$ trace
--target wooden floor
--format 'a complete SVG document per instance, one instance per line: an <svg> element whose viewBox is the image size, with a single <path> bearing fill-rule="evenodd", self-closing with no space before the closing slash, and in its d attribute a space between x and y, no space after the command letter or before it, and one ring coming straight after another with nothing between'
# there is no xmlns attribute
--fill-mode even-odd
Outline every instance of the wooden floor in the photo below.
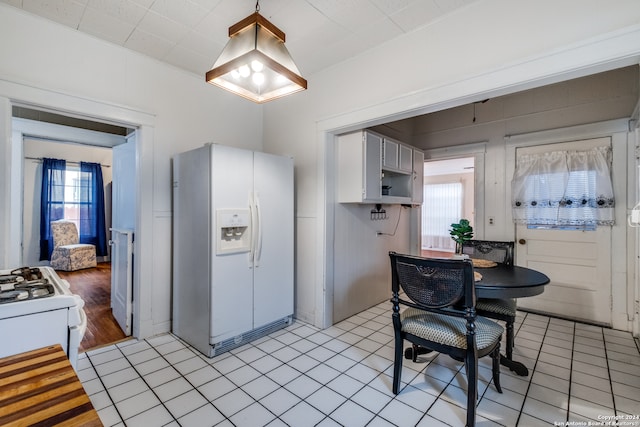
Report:
<svg viewBox="0 0 640 427"><path fill-rule="evenodd" d="M454 254L451 252L439 251L429 250L421 250L421 256L424 257L438 257L449 258Z"/></svg>
<svg viewBox="0 0 640 427"><path fill-rule="evenodd" d="M123 332L113 317L110 304L111 290L111 263L99 263L96 268L85 269L73 272L57 271L58 275L69 282L73 293L79 295L85 302L84 310L88 319L87 329L79 349L81 352L116 342L126 338Z"/></svg>

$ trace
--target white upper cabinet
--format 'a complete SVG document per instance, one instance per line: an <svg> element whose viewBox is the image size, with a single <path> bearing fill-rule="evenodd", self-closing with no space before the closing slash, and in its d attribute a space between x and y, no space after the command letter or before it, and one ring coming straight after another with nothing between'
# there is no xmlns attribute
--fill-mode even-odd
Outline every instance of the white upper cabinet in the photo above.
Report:
<svg viewBox="0 0 640 427"><path fill-rule="evenodd" d="M338 140L337 155L338 191L338 203L360 203L367 202L380 203L382 199L382 137L374 133L360 131L340 136Z"/></svg>
<svg viewBox="0 0 640 427"><path fill-rule="evenodd" d="M337 194L339 203L375 203L398 204L414 204L422 202L422 195L423 153L407 145L370 131L359 131L339 136L337 147Z"/></svg>

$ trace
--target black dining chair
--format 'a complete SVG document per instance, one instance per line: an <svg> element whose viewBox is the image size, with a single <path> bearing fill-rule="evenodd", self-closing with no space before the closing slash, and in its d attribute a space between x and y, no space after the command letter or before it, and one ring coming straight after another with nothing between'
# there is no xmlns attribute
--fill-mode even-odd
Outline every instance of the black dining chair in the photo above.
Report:
<svg viewBox="0 0 640 427"><path fill-rule="evenodd" d="M466 426L474 427L477 399L478 359L486 355L492 356L492 378L497 391L502 393L499 380L500 348L501 337L504 331L503 327L497 323L476 315L475 302L474 272L472 262L467 260L432 259L399 254L390 251L392 274L392 318L395 339L393 393L398 394L400 390L404 340L425 349L449 355L456 360L464 362L467 376L467 413ZM407 307L401 312L400 306Z"/></svg>
<svg viewBox="0 0 640 427"><path fill-rule="evenodd" d="M515 344L514 337L514 325L516 318L517 303L514 298L497 299L483 298L478 298L476 305L476 310L478 315L497 320L504 321L506 326L506 347L505 351L507 359L512 360L512 352ZM463 254L468 254L470 258L487 260L508 265L512 265L514 256L514 241L502 241L470 240L462 244L462 250Z"/></svg>

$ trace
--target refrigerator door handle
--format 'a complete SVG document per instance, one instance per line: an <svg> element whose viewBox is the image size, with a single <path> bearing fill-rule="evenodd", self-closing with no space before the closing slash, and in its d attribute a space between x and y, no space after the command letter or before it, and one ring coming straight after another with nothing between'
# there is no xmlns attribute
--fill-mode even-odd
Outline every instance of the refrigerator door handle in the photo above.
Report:
<svg viewBox="0 0 640 427"><path fill-rule="evenodd" d="M255 193L254 197L256 216L256 227L257 242L254 255L254 266L259 267L260 262L261 258L262 242L261 215L259 193Z"/></svg>
<svg viewBox="0 0 640 427"><path fill-rule="evenodd" d="M253 268L255 255L255 244L256 240L255 229L256 229L255 225L256 221L255 214L255 207L252 199L249 205L250 217L250 230L251 234L250 239L250 249L248 255L248 266L250 269Z"/></svg>

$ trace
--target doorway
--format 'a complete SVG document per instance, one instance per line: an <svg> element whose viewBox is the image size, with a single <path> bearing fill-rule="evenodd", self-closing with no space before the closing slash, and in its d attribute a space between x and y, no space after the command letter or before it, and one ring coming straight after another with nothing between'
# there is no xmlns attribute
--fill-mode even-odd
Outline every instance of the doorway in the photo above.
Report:
<svg viewBox="0 0 640 427"><path fill-rule="evenodd" d="M421 253L425 256L431 256L446 255L455 252L455 244L449 233L452 223L457 223L462 218L468 219L473 227L475 212L475 157L462 157L440 160L425 160L424 175L424 195L422 209L422 218Z"/></svg>
<svg viewBox="0 0 640 427"><path fill-rule="evenodd" d="M43 157L63 159L67 161L67 179L81 161L100 163L104 182L106 234L108 238L113 239L109 232L112 223L112 188L114 174L123 173L113 166L113 148L131 144L134 151L128 150L131 157L135 157L135 129L70 118L14 106L13 111L13 128L21 134L23 164L22 171L23 192L22 215L22 242L21 265L49 265L48 261L40 261L40 221L39 217L40 205L42 162ZM126 331L122 330L112 312L113 304L112 279L113 247L107 255L97 257L98 267L70 272L58 271L58 275L69 282L73 293L80 295L85 302L84 310L88 318L88 327L81 345L81 350L86 350L118 341L131 334L131 321ZM133 161L121 181L127 181L128 188L132 189L131 169L136 170ZM135 219L135 203L131 209L126 209ZM117 272L119 260L114 267ZM130 190L134 200L136 194Z"/></svg>

